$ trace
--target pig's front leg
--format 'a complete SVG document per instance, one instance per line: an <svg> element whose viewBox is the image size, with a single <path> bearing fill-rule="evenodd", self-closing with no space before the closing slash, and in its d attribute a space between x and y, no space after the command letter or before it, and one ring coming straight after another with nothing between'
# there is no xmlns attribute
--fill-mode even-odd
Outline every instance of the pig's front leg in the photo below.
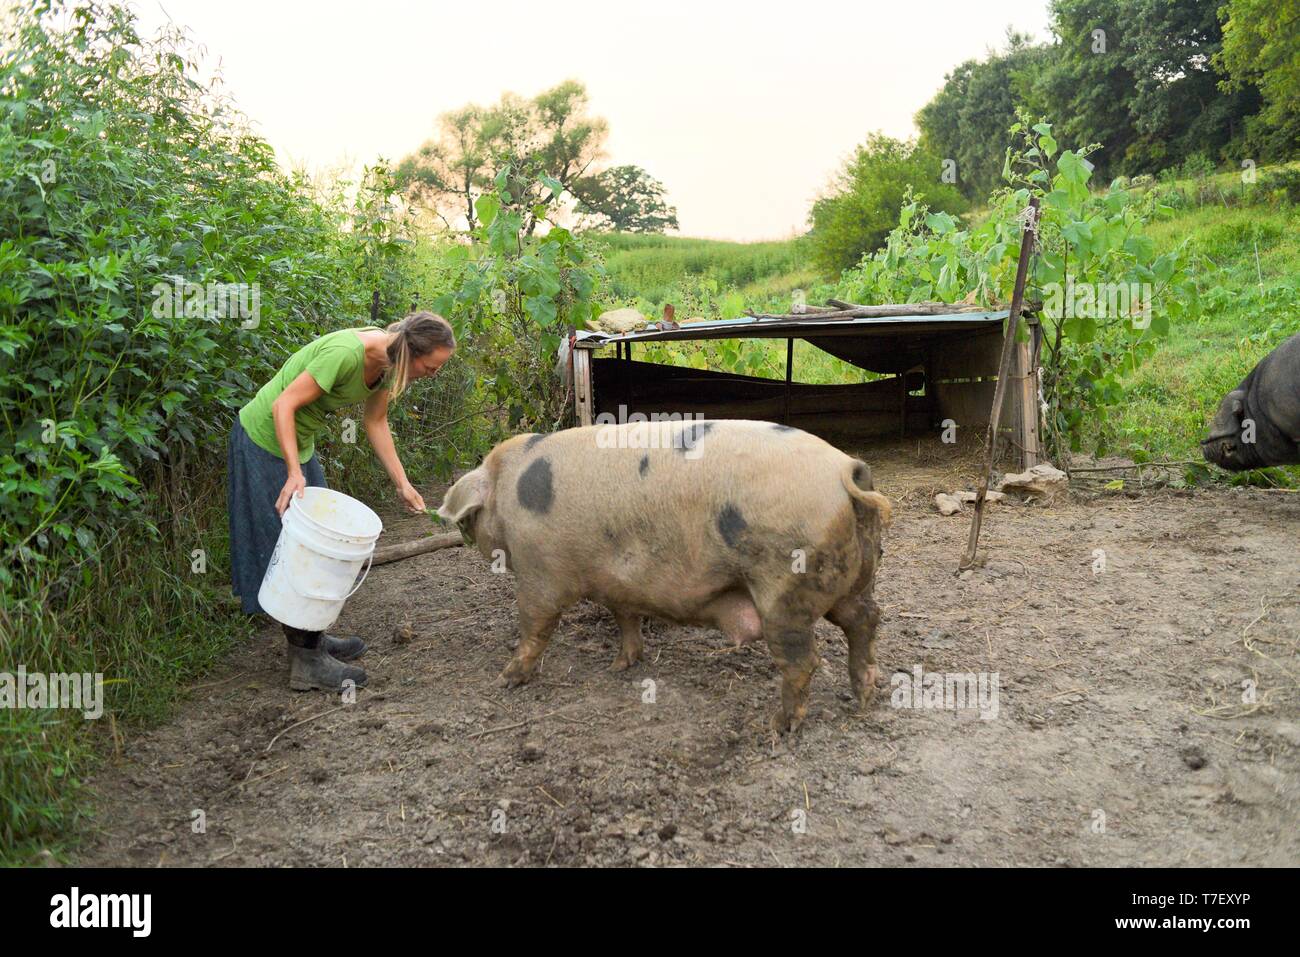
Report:
<svg viewBox="0 0 1300 957"><path fill-rule="evenodd" d="M612 666L613 671L624 671L641 660L644 648L644 642L642 634L642 616L611 609L615 617L621 633L621 649Z"/></svg>
<svg viewBox="0 0 1300 957"><path fill-rule="evenodd" d="M564 609L563 604L543 591L528 589L521 585L517 595L521 638L512 658L508 663L498 679L505 687L516 687L527 682L533 677L539 659L544 652Z"/></svg>

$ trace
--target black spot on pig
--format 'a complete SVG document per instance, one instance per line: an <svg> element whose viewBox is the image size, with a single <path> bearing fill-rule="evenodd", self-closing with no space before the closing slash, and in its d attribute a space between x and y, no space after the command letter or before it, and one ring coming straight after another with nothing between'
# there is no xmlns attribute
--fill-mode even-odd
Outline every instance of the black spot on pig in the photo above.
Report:
<svg viewBox="0 0 1300 957"><path fill-rule="evenodd" d="M528 510L538 514L546 514L552 505L553 499L552 473L549 459L542 457L532 462L520 476L517 485L517 493L520 504Z"/></svg>
<svg viewBox="0 0 1300 957"><path fill-rule="evenodd" d="M649 455L643 455L639 464L639 475L643 478L647 475L649 467Z"/></svg>
<svg viewBox="0 0 1300 957"><path fill-rule="evenodd" d="M789 432L802 431L795 427L780 423L771 423L774 429L779 432Z"/></svg>
<svg viewBox="0 0 1300 957"><path fill-rule="evenodd" d="M536 434L532 434L525 443L525 450L530 451L540 442L547 438L547 434L541 433Z"/></svg>
<svg viewBox="0 0 1300 957"><path fill-rule="evenodd" d="M741 538L749 526L735 505L729 503L720 510L717 519L717 528L727 546L733 548L738 547Z"/></svg>
<svg viewBox="0 0 1300 957"><path fill-rule="evenodd" d="M704 436L708 434L713 428L713 423L696 421L684 426L680 434L681 440L677 450L684 453L694 448Z"/></svg>

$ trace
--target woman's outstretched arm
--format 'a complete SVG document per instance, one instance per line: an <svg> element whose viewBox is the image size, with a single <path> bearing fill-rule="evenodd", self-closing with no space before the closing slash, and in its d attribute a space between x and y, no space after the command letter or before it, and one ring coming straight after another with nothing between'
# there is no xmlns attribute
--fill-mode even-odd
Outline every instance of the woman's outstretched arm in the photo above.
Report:
<svg viewBox="0 0 1300 957"><path fill-rule="evenodd" d="M423 498L408 480L403 466L399 458L392 438L387 416L389 393L387 389L381 389L372 394L365 403L364 426L368 438L376 454L393 482L399 496L411 512L423 512L426 508Z"/></svg>

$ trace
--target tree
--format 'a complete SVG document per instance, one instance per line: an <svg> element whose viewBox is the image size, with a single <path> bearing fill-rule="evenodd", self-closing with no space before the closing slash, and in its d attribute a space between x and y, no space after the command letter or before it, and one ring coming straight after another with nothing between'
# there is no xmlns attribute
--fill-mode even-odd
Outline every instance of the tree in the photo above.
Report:
<svg viewBox="0 0 1300 957"><path fill-rule="evenodd" d="M506 93L497 104L486 108L471 104L440 116L438 135L399 163L394 176L409 198L434 212L450 227L453 219L463 217L470 233L479 225L474 201L487 190L498 191L509 207L521 212L524 235L531 235L548 206L585 174L601 155L608 128L605 120L587 116L588 96L582 83L566 81L529 99ZM496 185L497 174L508 169L504 185Z"/></svg>
<svg viewBox="0 0 1300 957"><path fill-rule="evenodd" d="M584 177L573 184L572 191L578 200L576 211L586 226L624 232L657 233L678 228L676 208L666 203L664 186L643 169L633 164L613 167L593 176Z"/></svg>
<svg viewBox="0 0 1300 957"><path fill-rule="evenodd" d="M1031 111L1055 118L1056 134L1063 144L1078 147L1100 142L1105 146L1089 156L1101 180L1121 173L1129 146L1136 138L1128 103L1136 82L1122 53L1125 36L1121 28L1121 9L1126 0L1052 0L1050 7L1051 27L1056 39L1049 57L1027 92L1026 104Z"/></svg>
<svg viewBox="0 0 1300 957"><path fill-rule="evenodd" d="M1252 83L1258 86L1264 101L1261 121L1282 135L1274 138L1280 151L1291 152L1300 142L1300 119L1296 115L1300 97L1300 0L1229 0L1218 12L1223 21L1223 42L1214 63L1228 74L1221 84L1231 91Z"/></svg>
<svg viewBox="0 0 1300 957"><path fill-rule="evenodd" d="M1045 45L1034 44L1028 35L1008 31L1005 51L990 53L984 61L968 60L946 76L944 86L916 115L916 124L921 133L921 147L942 158L963 195L972 200L982 200L1000 184L1006 148L1011 144L1007 130L1016 120L1016 108L1024 101L1020 89L1030 86L1050 50Z"/></svg>
<svg viewBox="0 0 1300 957"><path fill-rule="evenodd" d="M412 200L432 211L447 223L446 214L453 209L465 217L470 229L475 225L474 198L492 178L491 146L484 135L482 127L484 110L472 105L443 114L439 119L439 137L427 142L400 162L394 172L398 184Z"/></svg>
<svg viewBox="0 0 1300 957"><path fill-rule="evenodd" d="M902 141L874 132L853 154L834 178L831 192L815 201L810 213L812 258L815 264L827 273L838 273L859 263L864 256L877 248L898 222L900 210L915 188L933 210L959 213L968 205L954 185L942 182L942 166L938 157L911 141Z"/></svg>
<svg viewBox="0 0 1300 957"><path fill-rule="evenodd" d="M1216 69L1224 37L1216 13L1223 0L1051 0L1050 13L1056 44L1028 92L1025 104L1035 112L1054 116L1061 142L1078 146L1101 141L1106 147L1090 157L1103 178L1120 174L1149 173L1178 164L1197 153L1218 161L1245 151L1247 119L1260 111L1259 92L1248 82L1225 92Z"/></svg>
<svg viewBox="0 0 1300 957"><path fill-rule="evenodd" d="M1255 86L1246 83L1229 92L1219 88L1220 78L1212 64L1222 45L1223 35L1217 12L1222 0L1127 0L1120 9L1125 32L1131 39L1124 49L1125 63L1136 82L1127 105L1139 138L1129 149L1128 162L1151 171L1201 152L1213 158L1224 158L1239 151L1245 130L1244 118L1259 112L1261 99Z"/></svg>

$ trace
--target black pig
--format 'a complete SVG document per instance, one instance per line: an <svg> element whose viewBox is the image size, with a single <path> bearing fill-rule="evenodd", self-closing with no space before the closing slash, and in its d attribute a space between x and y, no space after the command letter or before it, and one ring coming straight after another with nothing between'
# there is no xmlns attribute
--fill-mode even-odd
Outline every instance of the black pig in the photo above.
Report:
<svg viewBox="0 0 1300 957"><path fill-rule="evenodd" d="M1210 426L1210 435L1200 443L1206 460L1227 470L1238 471L1277 465L1300 463L1300 333L1287 339L1257 364L1239 385L1224 397Z"/></svg>

